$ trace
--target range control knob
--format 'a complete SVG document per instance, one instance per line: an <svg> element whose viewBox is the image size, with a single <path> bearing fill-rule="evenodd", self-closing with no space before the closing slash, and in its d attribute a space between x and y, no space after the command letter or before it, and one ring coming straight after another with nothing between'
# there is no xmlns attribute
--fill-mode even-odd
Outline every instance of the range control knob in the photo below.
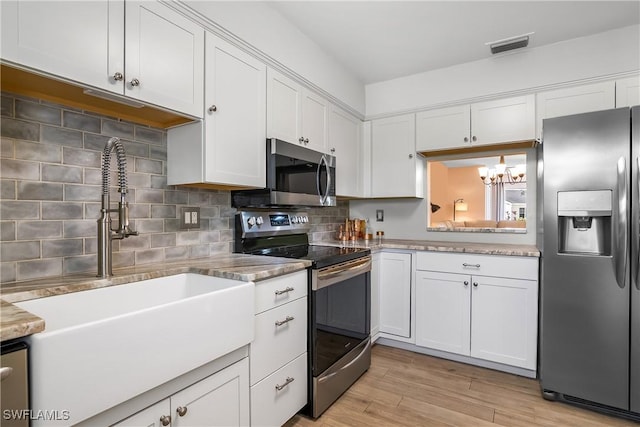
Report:
<svg viewBox="0 0 640 427"><path fill-rule="evenodd" d="M298 217L296 216L291 216L291 223L294 224L298 223Z"/></svg>
<svg viewBox="0 0 640 427"><path fill-rule="evenodd" d="M308 217L306 216L302 216L301 218L301 222L306 223L308 222Z"/></svg>
<svg viewBox="0 0 640 427"><path fill-rule="evenodd" d="M255 217L251 217L249 218L248 218L247 222L250 228L256 225L256 219Z"/></svg>
<svg viewBox="0 0 640 427"><path fill-rule="evenodd" d="M260 216L259 215L256 219L256 224L258 225L262 225L263 223L264 222L262 217Z"/></svg>

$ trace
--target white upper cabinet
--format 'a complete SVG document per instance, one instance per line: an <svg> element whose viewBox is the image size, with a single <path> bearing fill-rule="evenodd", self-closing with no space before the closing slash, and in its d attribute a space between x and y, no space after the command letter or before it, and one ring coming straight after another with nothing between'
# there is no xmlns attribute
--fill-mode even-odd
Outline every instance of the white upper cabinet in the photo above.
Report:
<svg viewBox="0 0 640 427"><path fill-rule="evenodd" d="M536 96L536 115L537 137L541 139L542 133L542 123L543 119L615 108L615 82L611 81L588 85L573 87L538 93Z"/></svg>
<svg viewBox="0 0 640 427"><path fill-rule="evenodd" d="M415 114L399 116L372 121L371 136L371 197L424 197L424 160L416 156L415 139Z"/></svg>
<svg viewBox="0 0 640 427"><path fill-rule="evenodd" d="M214 35L206 33L206 69L204 121L192 123L170 129L168 133L168 184L173 185L178 184L201 183L246 187L265 187L266 142L265 127L266 66L258 60Z"/></svg>
<svg viewBox="0 0 640 427"><path fill-rule="evenodd" d="M453 107L421 112L416 114L416 151L432 151L446 149L461 148L470 146L470 122L471 122L469 105L462 105Z"/></svg>
<svg viewBox="0 0 640 427"><path fill-rule="evenodd" d="M535 139L535 95L528 95L471 104L471 145L487 145L531 140Z"/></svg>
<svg viewBox="0 0 640 427"><path fill-rule="evenodd" d="M124 95L198 117L202 117L204 62L204 31L200 26L157 2L143 1L136 2L127 0L126 5L125 91Z"/></svg>
<svg viewBox="0 0 640 427"><path fill-rule="evenodd" d="M13 63L86 85L194 116L202 118L202 103L204 59L204 30L196 24L158 2L144 1L101 0L85 2L70 1L66 2L30 1L2 2L2 58Z"/></svg>
<svg viewBox="0 0 640 427"><path fill-rule="evenodd" d="M640 105L640 75L638 76L616 80L615 84L616 86L616 108L625 107L630 107Z"/></svg>
<svg viewBox="0 0 640 427"><path fill-rule="evenodd" d="M535 139L535 99L533 95L507 98L416 113L416 150L421 152L465 148L474 146L498 144L531 140Z"/></svg>
<svg viewBox="0 0 640 427"><path fill-rule="evenodd" d="M363 197L363 191L362 145L361 136L362 122L334 105L331 105L329 120L329 137L328 150L332 155L336 156L336 192L338 196L357 197Z"/></svg>
<svg viewBox="0 0 640 427"><path fill-rule="evenodd" d="M287 142L296 143L317 151L326 152L327 132L329 105L325 99L305 88L293 80L272 69L268 69L267 74L267 137L280 139Z"/></svg>
<svg viewBox="0 0 640 427"><path fill-rule="evenodd" d="M2 59L113 92L123 93L124 79L114 79L116 73L124 74L125 22L125 5L123 0L104 0L100 1L4 1L0 3L2 20Z"/></svg>

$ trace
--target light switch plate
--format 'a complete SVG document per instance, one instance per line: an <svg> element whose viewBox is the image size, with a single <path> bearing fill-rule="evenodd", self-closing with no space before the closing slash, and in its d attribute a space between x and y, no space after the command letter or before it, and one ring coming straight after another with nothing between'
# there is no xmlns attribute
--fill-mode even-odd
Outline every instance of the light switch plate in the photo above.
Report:
<svg viewBox="0 0 640 427"><path fill-rule="evenodd" d="M182 207L180 217L180 229L185 230L196 229L200 229L200 207Z"/></svg>
<svg viewBox="0 0 640 427"><path fill-rule="evenodd" d="M384 211L385 210L380 209L376 210L376 221L379 222L383 222L384 220Z"/></svg>

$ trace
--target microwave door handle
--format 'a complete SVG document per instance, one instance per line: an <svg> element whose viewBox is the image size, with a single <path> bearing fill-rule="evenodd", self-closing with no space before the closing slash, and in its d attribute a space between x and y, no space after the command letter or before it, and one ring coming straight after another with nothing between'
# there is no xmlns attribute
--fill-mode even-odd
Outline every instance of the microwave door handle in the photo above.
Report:
<svg viewBox="0 0 640 427"><path fill-rule="evenodd" d="M329 163L324 155L323 155L326 171L327 180L326 183L326 188L322 203L325 204L329 196L332 182L331 179L330 167Z"/></svg>
<svg viewBox="0 0 640 427"><path fill-rule="evenodd" d="M320 195L320 201L321 205L324 205L328 196L330 180L329 170L329 166L325 155L323 154L318 164L316 180L318 197ZM327 173L327 187L324 194L322 193L321 188L321 169L324 162Z"/></svg>
<svg viewBox="0 0 640 427"><path fill-rule="evenodd" d="M635 252L636 250L635 257L636 255L634 276L636 287L640 291L640 157L636 157L636 176L637 182L636 189L636 198L633 202L636 208L637 217L633 219L634 223L635 231L634 229L636 235L634 237L636 241Z"/></svg>

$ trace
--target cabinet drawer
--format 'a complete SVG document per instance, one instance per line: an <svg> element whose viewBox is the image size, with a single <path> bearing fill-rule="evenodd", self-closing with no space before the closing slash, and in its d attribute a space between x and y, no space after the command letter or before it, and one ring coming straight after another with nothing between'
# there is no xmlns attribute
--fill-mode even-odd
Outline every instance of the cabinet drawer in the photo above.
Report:
<svg viewBox="0 0 640 427"><path fill-rule="evenodd" d="M305 352L289 363L251 388L251 426L281 426L307 404L307 353ZM276 387L281 387L280 391Z"/></svg>
<svg viewBox="0 0 640 427"><path fill-rule="evenodd" d="M251 385L255 383L278 369L299 355L306 351L307 341L307 298L304 297L292 302L267 311L255 316L255 338L250 347L250 369Z"/></svg>
<svg viewBox="0 0 640 427"><path fill-rule="evenodd" d="M538 280L538 259L534 257L523 257L494 255L462 254L442 253L425 251L417 253L417 270L438 271L442 272L501 277L519 278L533 280Z"/></svg>
<svg viewBox="0 0 640 427"><path fill-rule="evenodd" d="M255 313L257 314L307 295L307 270L302 271L263 281L257 282L255 288Z"/></svg>

